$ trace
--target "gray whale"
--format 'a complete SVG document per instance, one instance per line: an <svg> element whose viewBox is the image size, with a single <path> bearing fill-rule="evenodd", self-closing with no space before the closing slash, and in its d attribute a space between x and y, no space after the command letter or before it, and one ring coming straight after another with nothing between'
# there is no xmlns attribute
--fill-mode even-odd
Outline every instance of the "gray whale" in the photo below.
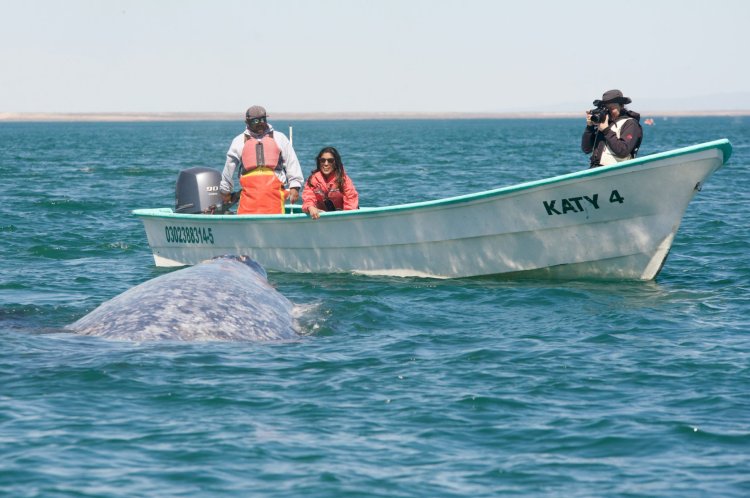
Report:
<svg viewBox="0 0 750 498"><path fill-rule="evenodd" d="M265 269L248 257L224 256L154 278L128 290L101 305L91 312L65 328L78 334L133 341L169 340L186 341L253 341L286 340L298 338L292 312L294 305L267 282Z"/></svg>

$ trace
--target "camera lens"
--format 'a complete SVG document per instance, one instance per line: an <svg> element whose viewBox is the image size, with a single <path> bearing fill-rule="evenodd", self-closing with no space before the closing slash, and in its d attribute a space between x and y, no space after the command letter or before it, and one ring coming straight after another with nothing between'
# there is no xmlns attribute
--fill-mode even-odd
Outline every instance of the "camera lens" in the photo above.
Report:
<svg viewBox="0 0 750 498"><path fill-rule="evenodd" d="M604 120L607 115L608 111L605 109L600 107L590 110L590 121L595 124L599 124Z"/></svg>

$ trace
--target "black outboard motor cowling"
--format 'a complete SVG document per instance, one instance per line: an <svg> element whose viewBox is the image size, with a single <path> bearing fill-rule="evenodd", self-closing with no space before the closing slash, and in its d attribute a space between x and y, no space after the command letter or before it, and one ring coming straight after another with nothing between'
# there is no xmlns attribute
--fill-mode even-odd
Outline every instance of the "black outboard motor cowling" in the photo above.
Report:
<svg viewBox="0 0 750 498"><path fill-rule="evenodd" d="M174 211L178 213L197 214L204 214L223 213L223 200L219 190L221 174L218 170L205 167L195 167L181 171L178 175L175 191L176 202Z"/></svg>

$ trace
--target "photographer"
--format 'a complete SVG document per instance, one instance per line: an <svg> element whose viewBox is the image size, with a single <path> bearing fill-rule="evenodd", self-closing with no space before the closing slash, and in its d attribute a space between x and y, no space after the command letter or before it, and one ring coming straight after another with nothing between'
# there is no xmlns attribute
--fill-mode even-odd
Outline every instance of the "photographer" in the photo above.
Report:
<svg viewBox="0 0 750 498"><path fill-rule="evenodd" d="M590 159L590 168L609 165L634 158L641 144L642 138L642 129L639 122L641 114L627 109L623 105L631 103L631 99L623 96L621 90L609 90L603 94L602 100L594 100L595 109L586 112L586 128L583 134L581 147L584 153L588 154L593 152Z"/></svg>

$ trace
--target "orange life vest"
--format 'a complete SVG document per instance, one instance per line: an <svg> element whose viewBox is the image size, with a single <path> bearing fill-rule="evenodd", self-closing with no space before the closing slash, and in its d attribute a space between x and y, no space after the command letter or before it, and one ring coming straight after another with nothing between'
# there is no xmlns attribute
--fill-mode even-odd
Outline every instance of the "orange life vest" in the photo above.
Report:
<svg viewBox="0 0 750 498"><path fill-rule="evenodd" d="M246 136L242 154L242 168L240 174L240 183L242 187L237 214L283 214L286 195L283 185L275 173L275 168L281 163L281 151L270 133L259 140L252 137Z"/></svg>

